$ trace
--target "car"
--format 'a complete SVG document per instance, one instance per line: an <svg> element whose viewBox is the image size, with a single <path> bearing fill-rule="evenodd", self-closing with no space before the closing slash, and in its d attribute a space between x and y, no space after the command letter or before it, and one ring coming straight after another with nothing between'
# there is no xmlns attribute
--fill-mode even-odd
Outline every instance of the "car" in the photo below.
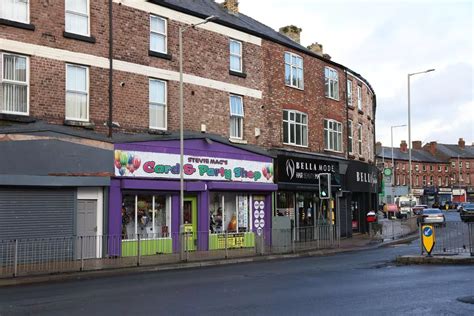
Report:
<svg viewBox="0 0 474 316"><path fill-rule="evenodd" d="M442 226L445 226L446 222L445 216L441 210L436 208L426 208L428 209L423 209L420 215L418 216L417 221L420 224L438 224Z"/></svg>
<svg viewBox="0 0 474 316"><path fill-rule="evenodd" d="M472 203L469 202L461 202L457 207L457 211L459 212L463 209L465 205L470 204Z"/></svg>
<svg viewBox="0 0 474 316"><path fill-rule="evenodd" d="M462 221L465 222L470 222L474 221L474 203L469 203L471 204L465 204L462 208L460 212L460 216Z"/></svg>
<svg viewBox="0 0 474 316"><path fill-rule="evenodd" d="M412 209L414 213L414 215L420 215L422 210L428 208L428 206L426 205L415 205Z"/></svg>

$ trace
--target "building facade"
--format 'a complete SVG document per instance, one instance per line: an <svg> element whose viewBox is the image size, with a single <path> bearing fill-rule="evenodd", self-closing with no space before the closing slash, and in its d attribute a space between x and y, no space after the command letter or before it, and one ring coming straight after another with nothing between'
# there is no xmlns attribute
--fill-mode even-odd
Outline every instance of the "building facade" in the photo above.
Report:
<svg viewBox="0 0 474 316"><path fill-rule="evenodd" d="M160 251L167 252L177 250L172 235L179 232L180 217L176 181L176 146L180 124L180 103L179 32L183 33L183 83L185 155L198 171L208 162L208 170L196 178L186 177L186 198L189 229L199 235L192 244L201 249L212 248L214 235L223 231L246 235L245 244L253 244L249 234L271 229L271 218L277 214L281 203L278 196L287 195L286 209L292 209L293 228L315 226L317 217L327 223L340 226L342 235L350 236L353 230L365 231L365 214L376 206L376 181L374 176L375 94L367 80L347 67L332 61L317 42L308 48L299 44L299 28L293 26L283 27L279 33L239 12L237 1L199 1L187 3L172 0L158 1L99 1L28 2L7 1L0 13L1 97L0 112L0 138L7 154L0 158L6 162L18 161L18 155L23 155L24 164L35 166L33 149L46 150L53 157L41 161L42 175L29 168L4 169L0 176L0 191L32 189L54 190L58 186L70 186L70 230L61 234L120 235L131 241L136 234L147 233L164 240ZM310 184L282 180L287 160L305 161L322 169L314 170ZM319 173L330 173L334 191L330 200L319 200L318 177ZM163 160L167 161L168 171L146 172L144 162L159 164ZM130 241L126 246L112 245L116 253L133 253L134 247ZM258 226L252 215L254 201L262 204ZM71 165L55 163L54 155L59 153L70 158ZM233 167L233 178L228 178L223 163ZM32 176L41 176L41 182L28 180ZM205 23L191 28L211 16L216 17ZM110 165L101 158L104 154L110 157ZM4 197L0 202L6 209L8 203ZM307 185L300 195L299 184ZM78 202L82 199L88 201L85 206Z"/></svg>

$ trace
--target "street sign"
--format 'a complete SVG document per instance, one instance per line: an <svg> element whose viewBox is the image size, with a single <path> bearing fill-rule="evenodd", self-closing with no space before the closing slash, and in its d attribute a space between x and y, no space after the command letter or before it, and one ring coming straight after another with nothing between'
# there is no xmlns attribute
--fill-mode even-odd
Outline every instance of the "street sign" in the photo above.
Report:
<svg viewBox="0 0 474 316"><path fill-rule="evenodd" d="M384 175L387 176L391 176L392 174L392 169L390 168L385 168L384 171Z"/></svg>
<svg viewBox="0 0 474 316"><path fill-rule="evenodd" d="M430 256L435 244L435 236L434 229L432 225L423 225L422 228L422 240L423 246L429 256Z"/></svg>

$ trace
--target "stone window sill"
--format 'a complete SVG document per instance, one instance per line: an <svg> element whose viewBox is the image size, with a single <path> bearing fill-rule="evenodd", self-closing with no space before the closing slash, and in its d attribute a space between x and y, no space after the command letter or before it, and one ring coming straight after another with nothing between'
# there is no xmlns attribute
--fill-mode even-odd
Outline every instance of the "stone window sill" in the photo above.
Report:
<svg viewBox="0 0 474 316"><path fill-rule="evenodd" d="M95 43L96 41L95 37L89 36L85 36L77 34L66 32L64 30L63 35L66 38L73 39L90 43Z"/></svg>
<svg viewBox="0 0 474 316"><path fill-rule="evenodd" d="M14 21L5 19L0 19L0 25L3 25L10 26L27 30L35 31L35 25L31 24Z"/></svg>
<svg viewBox="0 0 474 316"><path fill-rule="evenodd" d="M64 125L68 126L81 127L92 130L95 129L95 124L91 122L79 121L71 120L67 119L65 120L64 121Z"/></svg>
<svg viewBox="0 0 474 316"><path fill-rule="evenodd" d="M31 123L36 121L37 120L27 115L13 114L4 113L0 113L0 120L10 121L15 122L27 123Z"/></svg>
<svg viewBox="0 0 474 316"><path fill-rule="evenodd" d="M246 73L233 71L231 70L229 70L229 74L235 76L243 78L246 78L247 77Z"/></svg>
<svg viewBox="0 0 474 316"><path fill-rule="evenodd" d="M163 53L150 50L149 51L149 56L156 57L168 60L172 60L172 55L170 54Z"/></svg>

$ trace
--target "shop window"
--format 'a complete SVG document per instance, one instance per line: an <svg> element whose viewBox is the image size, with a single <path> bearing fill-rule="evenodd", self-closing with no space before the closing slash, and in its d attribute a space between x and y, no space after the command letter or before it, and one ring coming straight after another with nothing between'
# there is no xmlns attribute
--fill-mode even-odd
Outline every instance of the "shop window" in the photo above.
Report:
<svg viewBox="0 0 474 316"><path fill-rule="evenodd" d="M140 234L141 238L152 238L169 237L171 222L170 196L166 195L123 195L122 212L122 239L137 239L137 235Z"/></svg>
<svg viewBox="0 0 474 316"><path fill-rule="evenodd" d="M3 70L0 79L1 89L0 93L4 96L0 98L0 113L27 115L29 114L29 106L28 93L29 83L28 58L24 56L9 54L5 53L0 55L1 59L0 65Z"/></svg>
<svg viewBox="0 0 474 316"><path fill-rule="evenodd" d="M288 216L292 221L294 218L295 201L295 197L294 193L290 192L278 192L277 197L277 211L276 215L279 216Z"/></svg>
<svg viewBox="0 0 474 316"><path fill-rule="evenodd" d="M232 233L248 232L252 230L251 223L250 198L248 195L244 195L235 193L222 193L212 192L210 195L209 217L210 215L210 233L223 233L225 232Z"/></svg>

